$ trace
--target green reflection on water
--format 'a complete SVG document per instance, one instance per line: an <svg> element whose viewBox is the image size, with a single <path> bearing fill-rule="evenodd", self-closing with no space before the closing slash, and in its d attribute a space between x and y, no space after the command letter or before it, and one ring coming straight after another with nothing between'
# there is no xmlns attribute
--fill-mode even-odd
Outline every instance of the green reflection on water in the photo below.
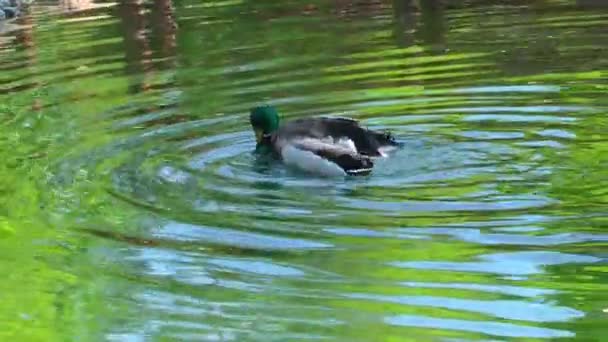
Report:
<svg viewBox="0 0 608 342"><path fill-rule="evenodd" d="M594 341L605 333L606 279L607 123L605 8L582 8L569 1L545 1L530 7L466 3L444 7L431 0L419 7L415 1L278 3L273 1L130 2L60 14L38 5L15 23L24 26L0 39L0 158L0 264L6 275L0 293L0 338L24 340L126 340L140 336L163 340L299 340L325 337L337 340L406 340L574 337ZM275 102L288 117L323 114L354 116L373 126L389 127L406 140L406 147L366 179L327 180L291 173L277 165L257 169L249 153L254 143L246 121L246 109L259 102Z"/></svg>

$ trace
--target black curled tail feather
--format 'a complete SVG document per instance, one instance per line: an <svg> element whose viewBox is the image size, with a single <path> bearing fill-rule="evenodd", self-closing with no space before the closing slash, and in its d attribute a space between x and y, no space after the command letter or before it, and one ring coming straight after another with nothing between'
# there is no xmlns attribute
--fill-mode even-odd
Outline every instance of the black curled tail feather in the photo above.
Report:
<svg viewBox="0 0 608 342"><path fill-rule="evenodd" d="M374 134L375 138L379 145L384 146L401 146L401 143L397 141L395 137L392 133L393 132L386 130L388 131L378 132L374 132Z"/></svg>
<svg viewBox="0 0 608 342"><path fill-rule="evenodd" d="M388 146L401 147L403 144L397 141L391 132L387 131L383 132L370 130L361 129L360 134L352 135L351 136L359 153L367 156L376 157L384 155L380 152L380 148Z"/></svg>

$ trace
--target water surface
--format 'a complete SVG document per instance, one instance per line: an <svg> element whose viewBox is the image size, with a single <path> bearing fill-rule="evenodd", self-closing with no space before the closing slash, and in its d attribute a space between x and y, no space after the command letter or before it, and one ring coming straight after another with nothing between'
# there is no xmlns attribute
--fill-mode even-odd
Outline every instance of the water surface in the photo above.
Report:
<svg viewBox="0 0 608 342"><path fill-rule="evenodd" d="M607 332L608 287L608 147L607 138L608 9L599 1L452 1L447 6L435 1L206 1L127 1L115 3L37 1L19 19L0 24L0 252L4 280L0 286L0 336L3 340L90 341L376 341L601 340ZM379 162L373 174L367 177L323 178L257 162L251 153L255 143L248 124L248 108L259 103L275 104L286 119L320 115L350 116L373 128L391 130L405 145L390 158Z"/></svg>

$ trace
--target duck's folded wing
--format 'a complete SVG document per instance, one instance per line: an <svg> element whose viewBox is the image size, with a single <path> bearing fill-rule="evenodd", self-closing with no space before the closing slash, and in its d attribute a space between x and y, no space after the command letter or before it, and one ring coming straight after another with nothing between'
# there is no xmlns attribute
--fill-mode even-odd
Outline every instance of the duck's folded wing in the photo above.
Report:
<svg viewBox="0 0 608 342"><path fill-rule="evenodd" d="M368 174L373 169L373 161L368 157L355 153L352 149L340 144L330 143L322 140L309 138L304 138L291 141L284 154L296 154L299 152L308 152L309 155L307 159L304 154L296 158L290 155L283 155L284 159L289 159L304 168L316 170L321 168L334 167L339 167L344 173L355 175ZM311 159L310 153L317 157Z"/></svg>
<svg viewBox="0 0 608 342"><path fill-rule="evenodd" d="M332 118L330 119L326 119L325 124L326 134L338 138L345 138L352 141L358 152L358 153L370 156L382 156L381 148L387 146L397 146L398 144L391 135L384 132L378 132L360 126L358 122L354 120L339 118Z"/></svg>

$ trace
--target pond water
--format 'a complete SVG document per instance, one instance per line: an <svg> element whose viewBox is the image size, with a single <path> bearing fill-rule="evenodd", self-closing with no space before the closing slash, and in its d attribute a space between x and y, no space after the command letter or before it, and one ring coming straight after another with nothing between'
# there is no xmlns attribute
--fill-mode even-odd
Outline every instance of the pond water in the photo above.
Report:
<svg viewBox="0 0 608 342"><path fill-rule="evenodd" d="M9 341L340 341L601 340L608 332L608 8L603 1L395 1L131 0L119 2L42 1L31 4L18 19L0 23L0 264L0 338ZM255 141L248 122L248 108L261 103L275 104L285 119L321 115L350 116L373 128L391 130L405 145L365 177L325 178L295 172L280 165L261 165L251 156Z"/></svg>

